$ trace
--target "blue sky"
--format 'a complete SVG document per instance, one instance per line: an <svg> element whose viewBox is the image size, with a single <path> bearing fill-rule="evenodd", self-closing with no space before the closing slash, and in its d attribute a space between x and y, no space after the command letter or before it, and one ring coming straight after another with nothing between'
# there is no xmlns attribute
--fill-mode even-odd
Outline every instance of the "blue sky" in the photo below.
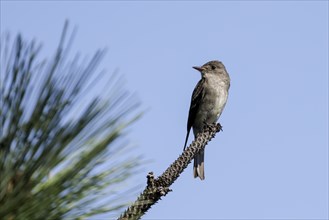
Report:
<svg viewBox="0 0 329 220"><path fill-rule="evenodd" d="M159 176L173 160L181 153L186 133L186 124L191 94L201 75L191 67L215 59L222 60L231 76L231 85L229 99L220 121L224 129L206 148L205 168L206 180L193 179L191 165L170 189L174 190L149 211L143 219L328 219L328 1L182 1L140 2L124 1L53 1L49 2L33 1L1 1L1 31L20 32L29 39L35 38L44 43L43 54L49 55L57 45L65 19L69 19L71 25L79 27L72 50L90 55L98 48L108 47L108 53L101 66L110 73L118 68L125 79L127 89L136 93L146 111L143 118L130 129L129 138L136 146L135 152L144 156L150 163L145 164L145 172L136 176L136 183L140 183L140 191L144 188L146 172L153 171Z"/></svg>

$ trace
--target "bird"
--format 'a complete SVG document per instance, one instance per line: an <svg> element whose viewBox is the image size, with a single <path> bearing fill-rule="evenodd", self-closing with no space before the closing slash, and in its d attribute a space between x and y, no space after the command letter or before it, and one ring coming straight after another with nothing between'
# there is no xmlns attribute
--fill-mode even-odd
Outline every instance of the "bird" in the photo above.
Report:
<svg viewBox="0 0 329 220"><path fill-rule="evenodd" d="M201 132L206 124L211 124L217 122L226 104L228 98L228 94L230 86L230 77L224 65L221 61L214 60L206 63L200 67L196 66L192 67L197 70L201 73L201 78L195 87L192 94L188 117L187 126L187 131L184 148L183 150L185 150L191 128L193 128L193 132L196 139L197 134ZM201 181L205 179L204 166L204 149L194 157L194 166L193 168L194 178L200 177Z"/></svg>

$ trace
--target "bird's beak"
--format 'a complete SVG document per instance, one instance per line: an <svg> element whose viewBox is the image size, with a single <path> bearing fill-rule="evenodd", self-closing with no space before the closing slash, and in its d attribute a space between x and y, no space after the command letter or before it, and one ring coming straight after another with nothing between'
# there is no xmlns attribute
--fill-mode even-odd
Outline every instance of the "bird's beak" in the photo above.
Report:
<svg viewBox="0 0 329 220"><path fill-rule="evenodd" d="M202 67L194 66L193 68L201 72L203 71L203 68Z"/></svg>

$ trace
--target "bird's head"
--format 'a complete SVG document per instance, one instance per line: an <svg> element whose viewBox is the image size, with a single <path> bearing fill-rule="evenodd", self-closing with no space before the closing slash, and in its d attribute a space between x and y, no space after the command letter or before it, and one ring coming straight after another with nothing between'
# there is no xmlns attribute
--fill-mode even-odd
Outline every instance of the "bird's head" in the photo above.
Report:
<svg viewBox="0 0 329 220"><path fill-rule="evenodd" d="M203 76L210 74L213 75L219 75L227 73L225 67L222 62L215 60L214 61L210 61L206 63L202 66L201 67L195 66L193 68L199 71L202 75Z"/></svg>

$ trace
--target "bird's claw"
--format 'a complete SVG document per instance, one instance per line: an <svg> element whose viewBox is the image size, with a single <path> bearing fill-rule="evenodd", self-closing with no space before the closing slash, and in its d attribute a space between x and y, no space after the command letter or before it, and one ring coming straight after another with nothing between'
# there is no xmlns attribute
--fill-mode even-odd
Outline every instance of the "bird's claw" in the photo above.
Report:
<svg viewBox="0 0 329 220"><path fill-rule="evenodd" d="M216 123L210 123L204 122L204 130L208 130L206 129L210 130L214 129L214 126L216 130L219 131L223 131L222 126L218 121L218 123L214 122Z"/></svg>
<svg viewBox="0 0 329 220"><path fill-rule="evenodd" d="M223 129L221 128L223 128L221 124L219 123L217 123L217 128L219 131L223 131Z"/></svg>

